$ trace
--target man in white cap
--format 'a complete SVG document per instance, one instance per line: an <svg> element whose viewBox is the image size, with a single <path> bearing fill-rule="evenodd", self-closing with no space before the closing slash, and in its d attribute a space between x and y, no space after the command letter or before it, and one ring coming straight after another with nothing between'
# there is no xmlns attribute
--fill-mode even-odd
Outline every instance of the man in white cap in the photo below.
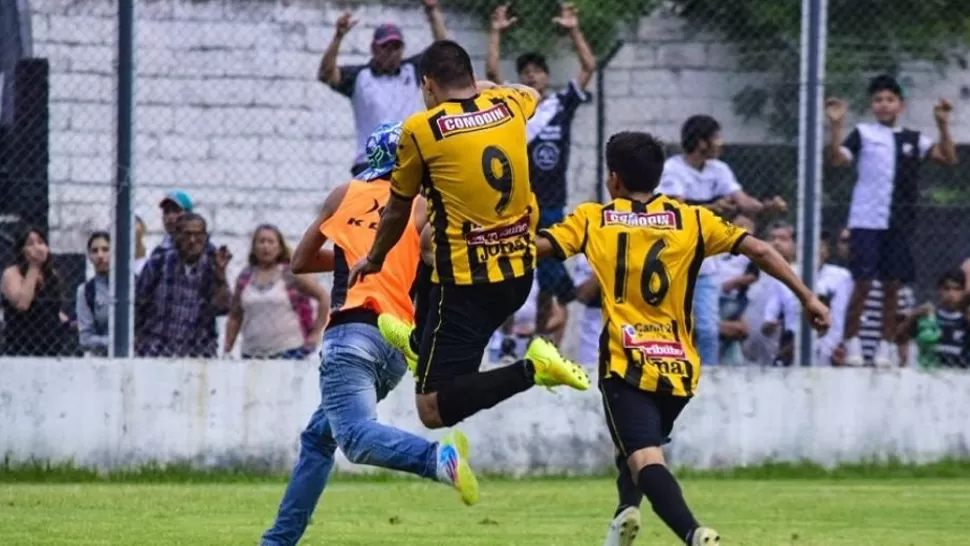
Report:
<svg viewBox="0 0 970 546"><path fill-rule="evenodd" d="M368 167L364 148L368 137L380 124L401 122L410 115L424 109L419 91L421 82L416 66L422 53L404 59L404 39L400 28L396 24L385 23L375 29L371 45L372 57L367 64L338 66L337 58L343 37L358 23L349 11L342 14L337 21L335 34L323 56L317 74L318 80L351 99L354 113L357 136L356 154L351 172L355 176ZM435 41L446 39L447 35L442 14L438 7L438 0L422 0Z"/></svg>

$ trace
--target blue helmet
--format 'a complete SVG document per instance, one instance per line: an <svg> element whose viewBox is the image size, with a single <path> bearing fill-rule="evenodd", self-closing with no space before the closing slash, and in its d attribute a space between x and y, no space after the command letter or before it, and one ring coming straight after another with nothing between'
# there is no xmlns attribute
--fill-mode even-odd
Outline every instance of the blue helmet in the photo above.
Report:
<svg viewBox="0 0 970 546"><path fill-rule="evenodd" d="M365 147L365 151L368 163L368 168L359 174L357 178L361 180L368 181L385 176L393 170L396 162L397 149L402 127L402 123L387 123L381 125L369 136Z"/></svg>

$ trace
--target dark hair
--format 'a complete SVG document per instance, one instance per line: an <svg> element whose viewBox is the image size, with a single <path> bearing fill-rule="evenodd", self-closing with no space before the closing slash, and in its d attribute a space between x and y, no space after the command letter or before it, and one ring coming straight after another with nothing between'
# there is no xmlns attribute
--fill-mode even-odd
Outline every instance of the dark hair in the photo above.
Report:
<svg viewBox="0 0 970 546"><path fill-rule="evenodd" d="M824 229L820 231L820 235L819 237L821 241L827 242L827 243L832 241L832 233L828 230L824 230Z"/></svg>
<svg viewBox="0 0 970 546"><path fill-rule="evenodd" d="M536 52L528 52L520 55L516 60L516 72L521 74L526 67L530 65L533 65L548 74L549 70L548 64L545 56Z"/></svg>
<svg viewBox="0 0 970 546"><path fill-rule="evenodd" d="M951 269L944 272L938 279L937 288L941 288L948 282L953 282L962 287L966 284L966 278L964 272L960 269Z"/></svg>
<svg viewBox="0 0 970 546"><path fill-rule="evenodd" d="M176 221L175 231L177 235L184 227L184 225L190 222L195 221L201 222L203 226L203 230L207 232L207 222L199 213L187 212Z"/></svg>
<svg viewBox="0 0 970 546"><path fill-rule="evenodd" d="M272 231L275 235L280 248L280 252L276 260L276 264L290 263L291 257L290 250L285 242L283 234L278 227L272 224L262 224L257 226L253 233L250 252L248 258L248 262L250 266L257 266L258 262L255 250L257 239L261 231L267 230Z"/></svg>
<svg viewBox="0 0 970 546"><path fill-rule="evenodd" d="M793 241L797 241L797 233L794 226L790 223L785 221L776 221L768 227L767 233L769 234L773 231L779 229L786 229L791 231Z"/></svg>
<svg viewBox="0 0 970 546"><path fill-rule="evenodd" d="M893 93L902 100L904 97L904 93L902 87L897 80L893 76L886 74L882 74L872 78L869 83L868 90L869 97L881 91L889 91Z"/></svg>
<svg viewBox="0 0 970 546"><path fill-rule="evenodd" d="M721 129L719 122L714 118L708 115L696 115L688 118L684 123L681 130L681 144L682 148L685 153L691 153L696 150L701 141L710 141Z"/></svg>
<svg viewBox="0 0 970 546"><path fill-rule="evenodd" d="M663 171L666 156L664 144L652 135L644 132L624 131L611 136L606 147L606 161L608 170L617 174L623 187L627 190L633 192L653 192L657 186Z"/></svg>
<svg viewBox="0 0 970 546"><path fill-rule="evenodd" d="M466 50L456 42L449 40L439 40L434 42L423 52L419 65L420 73L432 80L444 89L458 89L475 85L474 73L470 57Z"/></svg>
<svg viewBox="0 0 970 546"><path fill-rule="evenodd" d="M110 243L111 240L110 235L107 231L96 231L91 233L87 241L86 249L90 252L92 244L99 239L103 239L107 242Z"/></svg>
<svg viewBox="0 0 970 546"><path fill-rule="evenodd" d="M48 239L45 232L41 229L36 227L27 227L21 233L15 241L13 247L14 263L21 275L25 276L29 268L29 263L25 254L25 249L28 239L31 234L37 234L45 245L48 245ZM59 285L59 277L53 265L53 255L49 250L47 258L40 268L43 276L43 282L53 285Z"/></svg>

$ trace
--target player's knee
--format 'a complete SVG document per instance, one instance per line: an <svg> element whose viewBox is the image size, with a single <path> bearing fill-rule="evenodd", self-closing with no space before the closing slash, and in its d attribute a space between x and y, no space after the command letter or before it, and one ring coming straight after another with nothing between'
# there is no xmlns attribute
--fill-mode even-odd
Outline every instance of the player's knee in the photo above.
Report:
<svg viewBox="0 0 970 546"><path fill-rule="evenodd" d="M336 441L329 435L323 434L316 423L312 423L300 434L301 449L305 451L322 452L333 451L337 448Z"/></svg>
<svg viewBox="0 0 970 546"><path fill-rule="evenodd" d="M627 464L635 481L643 468L650 465L666 465L662 448L658 446L640 449L630 454L627 458Z"/></svg>
<svg viewBox="0 0 970 546"><path fill-rule="evenodd" d="M437 397L435 393L429 394L419 394L416 398L416 405L419 417L422 423L427 427L432 429L443 428L444 424L438 412Z"/></svg>

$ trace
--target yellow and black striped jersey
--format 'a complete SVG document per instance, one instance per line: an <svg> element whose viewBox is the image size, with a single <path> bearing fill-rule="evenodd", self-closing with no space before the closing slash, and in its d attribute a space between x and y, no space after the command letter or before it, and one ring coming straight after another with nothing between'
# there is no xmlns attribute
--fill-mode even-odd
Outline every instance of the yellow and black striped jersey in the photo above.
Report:
<svg viewBox="0 0 970 546"><path fill-rule="evenodd" d="M692 297L700 266L705 257L736 250L746 232L701 207L689 206L658 194L648 202L617 199L607 204L589 203L581 205L561 223L539 233L553 244L555 254L562 260L580 252L585 255L601 287L604 325L600 340L600 372L602 377L618 376L642 390L688 397L695 393L700 373L700 360L693 344Z"/></svg>
<svg viewBox="0 0 970 546"><path fill-rule="evenodd" d="M428 211L435 257L433 282L463 285L492 283L523 276L532 271L535 263L534 236L538 213L530 184L525 124L535 111L537 103L533 95L521 90L500 87L487 90L470 99L446 102L434 108L413 115L404 122L397 151L397 163L392 175L392 192L409 199L422 190L428 200Z"/></svg>

